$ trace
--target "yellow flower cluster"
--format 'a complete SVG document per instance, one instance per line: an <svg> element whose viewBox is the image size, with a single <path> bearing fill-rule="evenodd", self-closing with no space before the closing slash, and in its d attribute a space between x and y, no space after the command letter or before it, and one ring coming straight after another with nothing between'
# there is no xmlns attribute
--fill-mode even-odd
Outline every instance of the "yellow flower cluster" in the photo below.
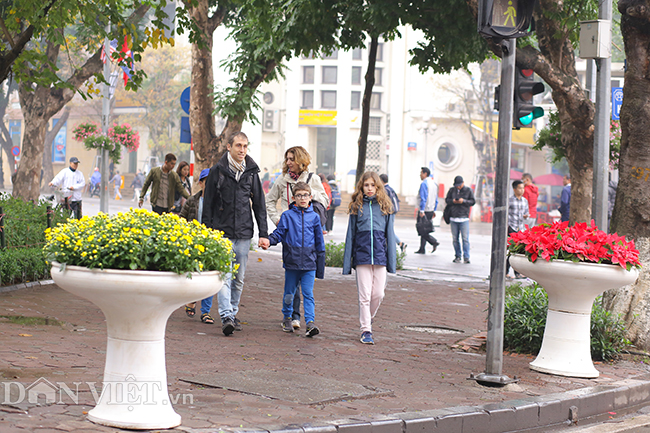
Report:
<svg viewBox="0 0 650 433"><path fill-rule="evenodd" d="M221 232L210 229L196 221L189 222L173 214L160 215L144 209L133 209L128 212L109 215L101 213L93 217L84 217L79 220L71 220L54 228L45 230L47 243L43 250L50 261L92 268L129 269L169 271L180 273L216 270L222 272L229 272L233 255L232 244Z"/></svg>

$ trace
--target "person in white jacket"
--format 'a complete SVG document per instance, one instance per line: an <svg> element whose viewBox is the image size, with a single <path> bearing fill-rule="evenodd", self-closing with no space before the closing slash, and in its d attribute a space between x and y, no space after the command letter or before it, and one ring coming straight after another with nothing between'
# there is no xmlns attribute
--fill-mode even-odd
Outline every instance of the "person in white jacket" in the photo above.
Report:
<svg viewBox="0 0 650 433"><path fill-rule="evenodd" d="M78 168L80 162L77 157L73 157L69 160L70 164L69 167L60 171L49 184L49 186L60 187L63 191L63 197L68 199L69 208L73 211L74 217L80 219L82 216L82 208L81 204L82 200L82 192L85 186L85 180L84 176Z"/></svg>
<svg viewBox="0 0 650 433"><path fill-rule="evenodd" d="M282 175L278 177L266 197L266 205L267 215L277 227L281 214L288 209L293 195L292 188L298 182L305 182L310 186L312 195L312 202L318 202L322 204L326 210L329 206L329 199L321 182L320 178L317 174L309 172L308 168L311 162L311 158L306 149L301 146L295 146L285 151L283 164ZM300 329L300 290L296 290L293 307L292 326L295 329ZM324 220L320 222L324 225Z"/></svg>

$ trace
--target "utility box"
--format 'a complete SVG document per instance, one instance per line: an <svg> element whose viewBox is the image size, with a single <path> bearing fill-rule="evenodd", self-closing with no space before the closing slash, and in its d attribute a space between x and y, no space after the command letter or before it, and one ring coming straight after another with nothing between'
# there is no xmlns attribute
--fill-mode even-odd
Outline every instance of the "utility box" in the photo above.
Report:
<svg viewBox="0 0 650 433"><path fill-rule="evenodd" d="M592 20L590 21L582 21L580 24L580 38L579 57L585 59L603 59L611 57L611 20Z"/></svg>

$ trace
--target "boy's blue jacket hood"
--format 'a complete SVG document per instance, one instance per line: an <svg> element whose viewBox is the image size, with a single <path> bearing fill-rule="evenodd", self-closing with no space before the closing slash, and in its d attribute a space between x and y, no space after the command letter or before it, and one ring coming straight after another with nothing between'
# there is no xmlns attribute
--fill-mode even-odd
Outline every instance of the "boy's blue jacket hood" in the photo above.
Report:
<svg viewBox="0 0 650 433"><path fill-rule="evenodd" d="M297 207L295 203L291 203L288 210L282 213L276 229L269 237L270 244L275 245L281 242L283 246L283 268L290 270L316 270L316 278L324 279L325 259L325 245L320 218L313 209L311 204L306 208Z"/></svg>

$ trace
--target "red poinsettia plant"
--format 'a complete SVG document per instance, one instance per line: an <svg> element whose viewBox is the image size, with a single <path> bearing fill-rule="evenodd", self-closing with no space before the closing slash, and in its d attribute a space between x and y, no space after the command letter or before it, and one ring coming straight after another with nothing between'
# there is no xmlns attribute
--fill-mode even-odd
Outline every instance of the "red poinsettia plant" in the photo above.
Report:
<svg viewBox="0 0 650 433"><path fill-rule="evenodd" d="M512 233L508 241L508 249L511 254L523 254L533 263L540 257L546 261L557 260L562 260L578 262L588 262L619 265L628 270L634 267L640 268L639 252L635 247L634 240L628 241L624 237L617 234L610 234L598 229L592 219L590 224L580 222L570 227L568 222L558 222L551 224L543 224L535 226L523 231Z"/></svg>

